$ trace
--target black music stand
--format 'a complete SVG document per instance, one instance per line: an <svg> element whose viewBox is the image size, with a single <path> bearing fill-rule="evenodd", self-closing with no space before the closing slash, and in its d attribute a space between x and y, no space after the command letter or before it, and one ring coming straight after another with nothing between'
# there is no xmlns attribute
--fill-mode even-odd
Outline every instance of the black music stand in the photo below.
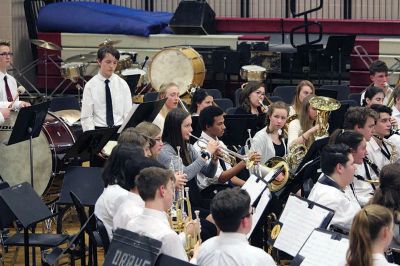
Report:
<svg viewBox="0 0 400 266"><path fill-rule="evenodd" d="M24 181L24 183L16 185L12 187L4 189L0 191L0 197L4 201L11 211L22 225L24 229L23 240L25 261L25 265L29 266L29 246L44 246L48 247L57 246L62 243L65 242L68 237L67 235L41 234L29 234L28 230L39 222L54 216L38 195L28 183ZM7 239L5 244L14 240L19 243L19 233ZM31 257L34 261L34 252ZM42 239L43 243L40 243ZM32 239L30 240L30 235Z"/></svg>
<svg viewBox="0 0 400 266"><path fill-rule="evenodd" d="M151 122L153 122L156 117L161 110L164 105L166 101L166 99L162 99L162 100L153 101L140 103L141 104L134 104L132 108L127 117L121 126L118 131L118 133L120 133L126 128L131 127L135 127L140 123L144 121Z"/></svg>
<svg viewBox="0 0 400 266"><path fill-rule="evenodd" d="M29 140L30 164L31 186L34 187L33 178L33 160L32 139L38 137L40 133L48 111L49 106L52 101L47 101L33 106L22 108L19 112L11 134L9 139L7 143L4 144L8 145L6 146Z"/></svg>
<svg viewBox="0 0 400 266"><path fill-rule="evenodd" d="M341 84L343 63L346 63L346 61L349 61L350 55L353 49L355 41L356 35L344 35L339 36L329 36L325 49L319 51L320 55L328 58L322 58L321 63L328 59L330 63L330 69L331 75L333 74L335 62L337 63L338 69L338 84ZM331 77L332 82L332 76Z"/></svg>
<svg viewBox="0 0 400 266"><path fill-rule="evenodd" d="M244 146L244 145L249 137L248 132L249 128L253 137L256 132L256 130L258 119L257 115L250 114L238 115L232 114L234 115L224 115L226 129L224 134L221 138L225 145L230 146Z"/></svg>
<svg viewBox="0 0 400 266"><path fill-rule="evenodd" d="M75 166L67 169L65 174L63 183L60 194L60 199L55 203L58 205L65 205L69 206L74 205L70 195L71 191L76 194L81 201L83 206L89 207L89 212L92 213L94 209L95 203L102 193L104 189L104 182L102 178L102 168L98 167L81 167ZM63 214L67 208L61 210L57 220L57 232L60 233L62 229L62 218Z"/></svg>
<svg viewBox="0 0 400 266"><path fill-rule="evenodd" d="M83 161L93 161L95 155L99 153L115 133L118 128L103 128L101 129L91 130L83 132L78 139L66 153L64 157L64 161L70 160L70 161L74 160Z"/></svg>
<svg viewBox="0 0 400 266"><path fill-rule="evenodd" d="M162 242L158 240L147 237L134 232L129 231L124 229L118 228L113 234L113 238L110 246L104 261L104 266L123 265L123 259L129 257L135 259L131 261L137 262L142 261L142 265L155 265L157 258L160 253ZM175 265L174 263L169 265Z"/></svg>

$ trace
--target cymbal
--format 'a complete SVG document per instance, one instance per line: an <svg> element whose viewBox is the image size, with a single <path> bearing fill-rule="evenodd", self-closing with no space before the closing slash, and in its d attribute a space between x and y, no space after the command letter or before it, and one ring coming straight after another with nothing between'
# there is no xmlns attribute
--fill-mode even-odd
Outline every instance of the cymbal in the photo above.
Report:
<svg viewBox="0 0 400 266"><path fill-rule="evenodd" d="M62 50L62 48L55 44L51 42L44 41L44 40L37 39L33 39L32 38L31 43L39 47L50 50L54 50L58 51Z"/></svg>
<svg viewBox="0 0 400 266"><path fill-rule="evenodd" d="M71 125L79 120L81 114L79 110L74 110L70 109L66 110L60 110L53 113L60 117L66 122Z"/></svg>
<svg viewBox="0 0 400 266"><path fill-rule="evenodd" d="M103 46L108 45L112 46L121 42L121 40L114 40L114 41L110 39L107 39L105 40L97 46L99 46L99 47Z"/></svg>
<svg viewBox="0 0 400 266"><path fill-rule="evenodd" d="M97 54L78 54L80 55L73 56L65 60L65 63L76 62L80 62L84 63L95 62L97 58Z"/></svg>

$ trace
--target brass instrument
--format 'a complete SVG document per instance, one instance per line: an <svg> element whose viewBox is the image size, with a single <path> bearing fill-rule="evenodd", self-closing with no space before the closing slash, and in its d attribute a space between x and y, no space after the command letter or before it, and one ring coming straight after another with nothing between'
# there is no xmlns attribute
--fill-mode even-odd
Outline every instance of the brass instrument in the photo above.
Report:
<svg viewBox="0 0 400 266"><path fill-rule="evenodd" d="M288 153L285 157L286 160L289 166L290 164L290 167L291 165L290 170L293 175L296 171L301 162L308 151L308 148L303 144L297 144L295 145L291 145L291 146Z"/></svg>
<svg viewBox="0 0 400 266"><path fill-rule="evenodd" d="M289 166L287 162L284 158L276 156L268 160L265 164L266 165L258 165L256 170L254 174L259 177L262 178L269 174L272 171L274 171L281 167L283 167L283 171L282 172L284 176L284 179L279 181L275 179L270 183L269 183L268 187L271 192L276 192L282 189L287 183L289 179L290 175Z"/></svg>
<svg viewBox="0 0 400 266"><path fill-rule="evenodd" d="M254 165L254 160L253 160L246 155L242 155L233 151L229 150L230 149L223 147L221 147L219 148L222 153L222 154L219 158L232 165L232 166L236 164L236 159L239 159L245 162L246 164L246 168L249 169ZM208 141L204 139L199 138L191 134L189 135L194 138L200 142L207 145L208 143Z"/></svg>
<svg viewBox="0 0 400 266"><path fill-rule="evenodd" d="M298 118L298 116L299 115L296 114L292 115L288 117L284 126L282 129L284 131L285 135L288 135L288 127L290 123L294 120Z"/></svg>
<svg viewBox="0 0 400 266"><path fill-rule="evenodd" d="M390 146L391 151L390 162L392 164L397 162L398 158L398 153L396 145L389 141L385 139L381 140L387 145Z"/></svg>
<svg viewBox="0 0 400 266"><path fill-rule="evenodd" d="M179 98L179 104L184 111L188 113L190 113L183 102L179 96L178 100Z"/></svg>
<svg viewBox="0 0 400 266"><path fill-rule="evenodd" d="M386 81L384 84L384 85L387 90L390 90L390 94L388 94L388 100L386 105L389 107L393 107L395 103L395 100L393 96L394 90L394 88L390 86Z"/></svg>
<svg viewBox="0 0 400 266"><path fill-rule="evenodd" d="M327 135L329 126L328 121L330 112L339 109L341 105L338 101L332 98L320 96L315 96L311 98L309 102L311 107L315 109L317 112L317 120L316 122L319 126L319 128L315 135L317 137L321 137Z"/></svg>

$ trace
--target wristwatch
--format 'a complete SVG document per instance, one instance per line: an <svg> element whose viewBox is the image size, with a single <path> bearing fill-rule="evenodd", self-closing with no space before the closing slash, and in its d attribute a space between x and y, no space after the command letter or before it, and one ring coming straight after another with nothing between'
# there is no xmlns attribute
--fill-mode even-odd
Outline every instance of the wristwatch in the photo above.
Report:
<svg viewBox="0 0 400 266"><path fill-rule="evenodd" d="M201 153L201 157L204 159L209 160L211 156L210 153L204 150L202 150Z"/></svg>

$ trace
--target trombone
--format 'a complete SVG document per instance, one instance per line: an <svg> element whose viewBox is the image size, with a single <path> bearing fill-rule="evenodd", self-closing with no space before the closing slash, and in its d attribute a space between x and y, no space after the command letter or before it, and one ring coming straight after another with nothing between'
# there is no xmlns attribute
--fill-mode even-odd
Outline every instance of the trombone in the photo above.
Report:
<svg viewBox="0 0 400 266"><path fill-rule="evenodd" d="M235 165L236 163L236 159L239 159L245 162L246 164L246 168L249 169L253 166L255 162L250 158L246 155L242 155L233 151L232 151L227 148L223 147L219 147L219 148L222 152L222 155L218 157L232 165ZM190 135L190 136L202 143L207 145L209 141L197 137L191 134Z"/></svg>

